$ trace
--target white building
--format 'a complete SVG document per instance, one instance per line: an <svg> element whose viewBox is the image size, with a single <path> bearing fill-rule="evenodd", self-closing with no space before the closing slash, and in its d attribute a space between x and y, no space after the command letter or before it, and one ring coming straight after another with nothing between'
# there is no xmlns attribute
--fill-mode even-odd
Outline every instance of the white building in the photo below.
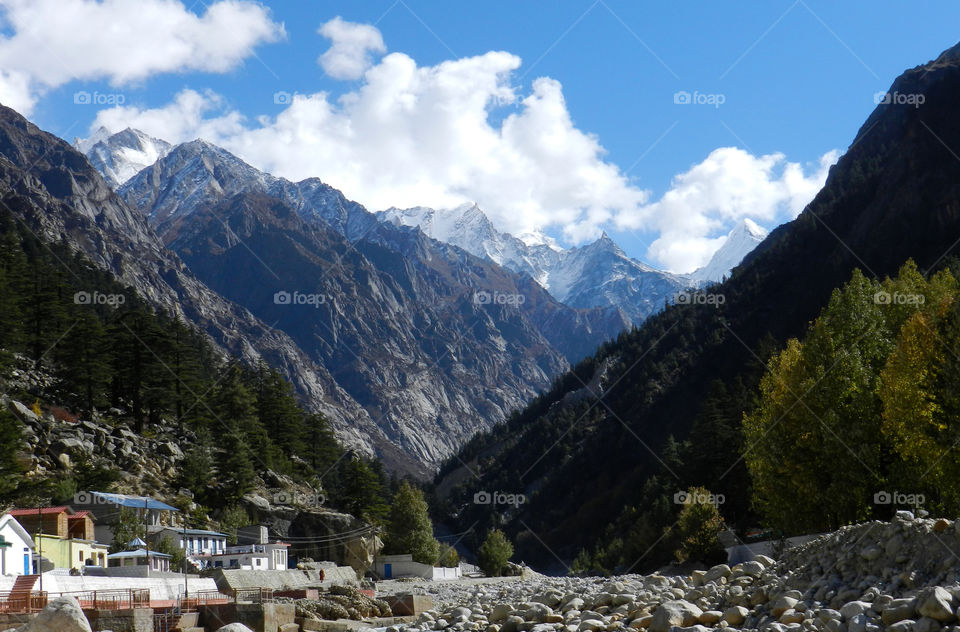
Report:
<svg viewBox="0 0 960 632"><path fill-rule="evenodd" d="M278 542L270 544L251 544L228 547L224 553L194 557L195 561L199 562L203 568L216 568L250 570L287 570L289 544Z"/></svg>
<svg viewBox="0 0 960 632"><path fill-rule="evenodd" d="M109 576L132 576L139 577L150 576L151 571L162 573L170 572L170 562L171 556L154 551L140 548L111 554L107 556L108 567L104 573Z"/></svg>
<svg viewBox="0 0 960 632"><path fill-rule="evenodd" d="M446 567L437 567L413 561L412 554L378 556L375 560L373 570L375 574L384 579L389 579L401 577L419 577L435 581L455 579L462 577L462 571L459 566L450 568Z"/></svg>
<svg viewBox="0 0 960 632"><path fill-rule="evenodd" d="M0 519L0 575L10 576L29 575L32 571L32 551L34 547L33 541L30 535L11 514L4 514Z"/></svg>
<svg viewBox="0 0 960 632"><path fill-rule="evenodd" d="M176 545L185 550L188 556L195 557L222 554L226 552L227 535L223 533L209 530L191 529L179 529L175 527L163 527L150 532L150 541L155 546L164 539L168 538Z"/></svg>

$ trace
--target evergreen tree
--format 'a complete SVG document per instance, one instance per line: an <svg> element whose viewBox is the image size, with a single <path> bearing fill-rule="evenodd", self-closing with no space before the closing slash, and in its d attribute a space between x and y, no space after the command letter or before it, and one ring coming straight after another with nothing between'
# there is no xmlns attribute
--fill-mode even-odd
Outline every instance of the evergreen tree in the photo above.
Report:
<svg viewBox="0 0 960 632"><path fill-rule="evenodd" d="M61 383L61 389L64 393L77 396L82 411L88 415L103 401L110 375L109 351L107 345L106 334L100 320L88 305L75 310L75 321L56 348L56 354L58 366L56 373Z"/></svg>
<svg viewBox="0 0 960 632"><path fill-rule="evenodd" d="M487 576L498 576L502 574L510 558L513 554L513 547L502 531L498 529L491 529L487 534L477 553L478 565Z"/></svg>
<svg viewBox="0 0 960 632"><path fill-rule="evenodd" d="M674 540L680 543L675 553L678 562L696 561L710 565L721 563L726 559L726 553L719 541L719 534L723 526L723 522L716 504L712 501L716 499L705 487L695 487L688 490L685 497L686 500L674 528Z"/></svg>
<svg viewBox="0 0 960 632"><path fill-rule="evenodd" d="M346 511L369 522L380 523L389 511L384 499L383 488L380 479L368 463L358 457L353 457L342 460L341 487L340 493L336 496L340 506Z"/></svg>
<svg viewBox="0 0 960 632"><path fill-rule="evenodd" d="M440 555L440 545L433 535L433 526L428 513L428 507L421 490L404 481L393 499L390 509L385 540L385 549L392 554L412 553L414 561L434 565Z"/></svg>
<svg viewBox="0 0 960 632"><path fill-rule="evenodd" d="M113 525L113 541L109 547L110 554L127 550L130 542L137 538L145 539L146 532L144 522L140 520L135 512L128 508L121 508L121 509Z"/></svg>

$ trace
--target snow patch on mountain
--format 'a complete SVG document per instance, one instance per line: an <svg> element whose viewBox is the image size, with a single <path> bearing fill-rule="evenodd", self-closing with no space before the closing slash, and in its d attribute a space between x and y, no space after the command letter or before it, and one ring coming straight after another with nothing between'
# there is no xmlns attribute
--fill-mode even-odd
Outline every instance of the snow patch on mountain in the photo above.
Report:
<svg viewBox="0 0 960 632"><path fill-rule="evenodd" d="M707 264L693 272L690 276L699 283L707 283L718 282L730 275L731 271L761 242L766 238L769 232L747 217L731 230L723 244L714 254Z"/></svg>
<svg viewBox="0 0 960 632"><path fill-rule="evenodd" d="M550 237L538 231L517 236L498 231L477 204L465 204L455 208L439 210L422 207L403 209L392 208L377 213L379 220L400 225L419 227L426 235L459 247L476 256L487 259L516 272L528 274L559 301L576 308L613 307L623 310L631 322L637 324L660 309L680 291L692 284L688 278L663 272L627 256L605 232L596 242L582 247L562 248Z"/></svg>
<svg viewBox="0 0 960 632"><path fill-rule="evenodd" d="M105 127L101 127L87 139L75 139L74 146L78 151L85 154L96 169L101 172L108 183L114 189L126 182L139 172L169 153L171 145L165 141L148 135L141 131L128 128L112 134Z"/></svg>

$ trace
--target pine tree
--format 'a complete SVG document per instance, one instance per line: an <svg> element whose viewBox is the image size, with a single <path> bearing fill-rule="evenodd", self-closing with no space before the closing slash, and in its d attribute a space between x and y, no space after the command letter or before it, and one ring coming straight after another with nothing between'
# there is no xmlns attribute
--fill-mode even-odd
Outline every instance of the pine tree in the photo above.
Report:
<svg viewBox="0 0 960 632"><path fill-rule="evenodd" d="M433 565L439 557L439 542L433 537L433 526L428 513L428 506L420 489L413 487L408 481L403 481L391 504L385 540L385 549L393 554L412 553L414 561Z"/></svg>
<svg viewBox="0 0 960 632"><path fill-rule="evenodd" d="M65 393L78 396L81 410L88 415L100 404L104 397L110 374L110 362L105 331L99 319L89 306L84 306L75 310L75 321L55 350L58 366L56 373L61 382L62 389Z"/></svg>
<svg viewBox="0 0 960 632"><path fill-rule="evenodd" d="M344 510L369 522L377 523L382 521L388 511L383 495L383 487L379 478L369 464L356 456L342 460L341 489L337 497L340 505Z"/></svg>

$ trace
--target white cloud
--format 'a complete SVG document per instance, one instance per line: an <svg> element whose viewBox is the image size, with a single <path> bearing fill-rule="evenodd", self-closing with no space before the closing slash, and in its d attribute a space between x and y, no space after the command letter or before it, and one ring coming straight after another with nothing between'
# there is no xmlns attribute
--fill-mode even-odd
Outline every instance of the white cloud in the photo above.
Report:
<svg viewBox="0 0 960 632"><path fill-rule="evenodd" d="M172 102L161 108L143 109L133 106L121 106L99 111L92 130L101 126L113 133L129 127L149 132L155 132L162 139L175 144L201 138L209 140L220 139L236 136L244 132L244 117L236 111L224 111L224 101L212 91L201 93L187 89L178 93Z"/></svg>
<svg viewBox="0 0 960 632"><path fill-rule="evenodd" d="M184 91L169 105L155 109L120 107L101 111L91 129L103 125L114 132L129 125L174 142L200 137L223 146L260 169L295 180L317 176L373 210L421 205L444 209L468 201L478 202L499 228L516 234L541 229L559 229L571 244L598 237L602 229L637 230L658 236L646 254L653 263L684 273L705 264L731 226L745 216L769 226L796 215L822 185L835 153L825 155L819 164L805 168L777 153L758 157L737 148L720 148L674 179L668 191L658 199L632 184L617 166L605 160L605 151L596 137L574 126L558 80L537 78L525 96L509 83L513 72L522 64L519 58L503 51L421 67L403 53L390 53L372 65L361 59L362 83L334 101L324 92L297 95L277 115L250 121L222 107L215 95ZM510 105L511 111L497 123L490 111Z"/></svg>
<svg viewBox="0 0 960 632"><path fill-rule="evenodd" d="M332 41L331 47L318 58L318 62L328 76L338 79L352 80L361 78L365 71L373 65L371 52L383 54L386 50L380 31L371 25L348 22L338 16L319 27L318 33Z"/></svg>
<svg viewBox="0 0 960 632"><path fill-rule="evenodd" d="M180 0L0 0L3 24L13 35L0 38L0 100L28 113L35 100L46 91L74 80L108 80L117 87L160 73L193 71L224 72L236 67L261 43L275 41L284 35L283 26L272 21L267 9L258 4L242 0L221 0L211 3L200 16L188 10Z"/></svg>
<svg viewBox="0 0 960 632"><path fill-rule="evenodd" d="M705 264L723 241L717 238L745 216L769 227L794 218L824 185L829 167L840 157L837 151L828 152L806 170L799 163L788 162L783 154L777 153L757 157L739 148L727 147L714 150L706 159L685 172L674 177L669 190L658 200L644 207L636 215L619 217L617 223L620 228L641 228L659 233L646 254L668 269L679 272L689 272Z"/></svg>

